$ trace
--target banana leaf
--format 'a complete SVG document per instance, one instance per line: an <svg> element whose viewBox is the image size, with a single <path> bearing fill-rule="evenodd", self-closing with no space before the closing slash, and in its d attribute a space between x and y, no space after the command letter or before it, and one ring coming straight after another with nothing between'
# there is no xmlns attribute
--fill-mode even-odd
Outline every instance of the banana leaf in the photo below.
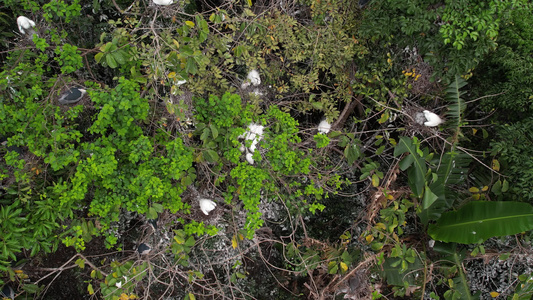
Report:
<svg viewBox="0 0 533 300"><path fill-rule="evenodd" d="M455 242L465 244L481 243L489 238L499 236L505 236L515 234L533 229L533 206L527 203L507 201L498 202L478 201L469 203L457 211L448 212L443 214L435 224L429 224L428 233L433 239L445 242Z"/></svg>

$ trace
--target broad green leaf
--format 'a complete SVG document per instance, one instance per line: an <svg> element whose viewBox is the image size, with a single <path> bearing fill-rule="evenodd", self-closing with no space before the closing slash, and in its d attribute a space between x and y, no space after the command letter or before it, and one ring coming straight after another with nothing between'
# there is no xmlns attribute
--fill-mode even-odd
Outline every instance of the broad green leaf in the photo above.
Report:
<svg viewBox="0 0 533 300"><path fill-rule="evenodd" d="M156 209L153 207L149 207L147 214L147 218L152 220L157 219L158 214L157 213Z"/></svg>
<svg viewBox="0 0 533 300"><path fill-rule="evenodd" d="M97 63L100 63L101 60L104 55L104 53L100 52L101 53L97 53L95 56L95 59Z"/></svg>
<svg viewBox="0 0 533 300"><path fill-rule="evenodd" d="M466 244L480 243L492 237L501 236L505 236L515 234L533 229L533 207L527 203L506 201L504 202L497 202L478 201L469 203L457 211L449 212L443 214L436 224L429 224L428 232L433 239L446 242L454 242Z"/></svg>
<svg viewBox="0 0 533 300"><path fill-rule="evenodd" d="M106 63L107 63L109 67L113 69L117 67L118 65L115 59L112 55L107 54L105 57L106 57Z"/></svg>
<svg viewBox="0 0 533 300"><path fill-rule="evenodd" d="M211 133L214 139L216 139L218 136L218 130L215 125L211 124L210 125Z"/></svg>
<svg viewBox="0 0 533 300"><path fill-rule="evenodd" d="M420 155L417 147L410 138L402 136L399 141L395 148L394 152L394 156L398 156L403 153L408 152L409 154L401 161L399 165L402 170L408 169L408 179L409 185L414 193L417 197L421 197L425 187L426 183L425 176L427 172L427 167L424 159Z"/></svg>
<svg viewBox="0 0 533 300"><path fill-rule="evenodd" d="M422 202L422 208L425 209L429 208L438 198L438 196L433 193L430 188L426 185L424 194Z"/></svg>
<svg viewBox="0 0 533 300"><path fill-rule="evenodd" d="M162 213L164 209L163 205L162 205L158 203L153 203L152 206L158 213Z"/></svg>
<svg viewBox="0 0 533 300"><path fill-rule="evenodd" d="M187 72L194 75L197 73L198 69L197 64L194 58L192 57L188 57L187 59L185 68Z"/></svg>
<svg viewBox="0 0 533 300"><path fill-rule="evenodd" d="M356 144L349 144L345 147L344 151L344 154L347 160L348 164L352 164L360 157L360 153L359 149Z"/></svg>
<svg viewBox="0 0 533 300"><path fill-rule="evenodd" d="M206 150L202 152L205 159L209 162L214 163L220 160L219 156L217 152L213 150Z"/></svg>

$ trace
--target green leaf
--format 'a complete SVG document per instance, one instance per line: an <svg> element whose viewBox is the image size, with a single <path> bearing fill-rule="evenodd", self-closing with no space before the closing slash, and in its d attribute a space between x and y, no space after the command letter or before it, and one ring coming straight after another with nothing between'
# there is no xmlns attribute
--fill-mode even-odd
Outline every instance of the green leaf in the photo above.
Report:
<svg viewBox="0 0 533 300"><path fill-rule="evenodd" d="M95 56L95 59L97 63L101 63L100 62L104 55L104 53L100 52L101 53L97 53Z"/></svg>
<svg viewBox="0 0 533 300"><path fill-rule="evenodd" d="M446 114L450 124L453 126L455 131L459 131L462 121L462 114L466 106L465 101L460 97L465 93L459 90L467 84L465 80L459 76L456 76L453 82L447 87L446 92L446 99L450 104L447 106L448 110Z"/></svg>
<svg viewBox="0 0 533 300"><path fill-rule="evenodd" d="M193 57L188 57L187 59L185 68L188 73L195 75L198 71L197 63Z"/></svg>
<svg viewBox="0 0 533 300"><path fill-rule="evenodd" d="M25 291L31 294L37 293L39 290L39 286L34 284L24 284L22 287Z"/></svg>
<svg viewBox="0 0 533 300"><path fill-rule="evenodd" d="M218 154L216 151L212 150L206 150L202 152L204 157L206 160L207 161L213 163L217 162L220 159Z"/></svg>
<svg viewBox="0 0 533 300"><path fill-rule="evenodd" d="M157 213L156 209L153 207L149 207L146 217L149 219L153 219L151 220L157 219L158 214Z"/></svg>
<svg viewBox="0 0 533 300"><path fill-rule="evenodd" d="M117 67L118 65L114 57L113 56L108 54L108 55L104 56L106 57L106 62L110 68L114 68L113 69Z"/></svg>
<svg viewBox="0 0 533 300"><path fill-rule="evenodd" d="M446 242L454 242L466 244L480 243L492 237L501 236L505 236L515 234L533 229L533 207L528 203L505 201L507 202L495 202L478 201L469 203L457 211L449 212L443 214L436 224L429 224L428 233L433 239Z"/></svg>
<svg viewBox="0 0 533 300"><path fill-rule="evenodd" d="M158 213L162 213L164 208L162 204L157 203L153 203L152 206Z"/></svg>
<svg viewBox="0 0 533 300"><path fill-rule="evenodd" d="M211 124L209 126L211 130L211 133L214 139L216 139L218 136L218 131L215 125Z"/></svg>
<svg viewBox="0 0 533 300"><path fill-rule="evenodd" d="M345 157L346 157L348 164L353 164L360 156L360 151L356 144L355 143L353 144L349 144L345 147L344 152Z"/></svg>
<svg viewBox="0 0 533 300"><path fill-rule="evenodd" d="M438 196L433 193L430 188L426 185L424 194L422 202L422 208L425 209L429 208L438 198Z"/></svg>
<svg viewBox="0 0 533 300"><path fill-rule="evenodd" d="M85 264L85 260L84 260L80 258L76 260L75 263L77 265L82 269L84 269Z"/></svg>
<svg viewBox="0 0 533 300"><path fill-rule="evenodd" d="M123 51L118 51L111 53L111 54L115 60L119 65L125 64L126 62L125 55L124 57Z"/></svg>
<svg viewBox="0 0 533 300"><path fill-rule="evenodd" d="M419 153L417 145L408 137L402 136L399 141L394 150L394 157L407 152L409 153L399 164L401 170L405 170L408 169L408 181L413 193L418 197L421 197L425 187L426 183L425 176L427 172L427 168L424 160Z"/></svg>

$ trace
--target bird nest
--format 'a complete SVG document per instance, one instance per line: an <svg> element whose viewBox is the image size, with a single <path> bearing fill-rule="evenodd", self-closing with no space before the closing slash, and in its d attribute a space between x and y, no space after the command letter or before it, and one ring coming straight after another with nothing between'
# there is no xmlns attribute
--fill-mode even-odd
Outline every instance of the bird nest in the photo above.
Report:
<svg viewBox="0 0 533 300"><path fill-rule="evenodd" d="M415 103L411 102L406 102L403 108L402 113L406 116L405 121L405 127L408 132L419 133L423 135L434 133L435 129L432 127L425 126L423 123L427 121L425 117L423 111L427 109Z"/></svg>

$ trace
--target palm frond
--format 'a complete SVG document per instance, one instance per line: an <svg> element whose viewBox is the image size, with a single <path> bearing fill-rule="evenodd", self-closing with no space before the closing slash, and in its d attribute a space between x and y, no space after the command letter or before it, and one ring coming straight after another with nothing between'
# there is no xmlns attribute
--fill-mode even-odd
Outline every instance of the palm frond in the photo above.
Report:
<svg viewBox="0 0 533 300"><path fill-rule="evenodd" d="M467 84L465 80L459 76L456 76L455 78L446 89L446 94L445 98L448 103L448 110L446 114L447 119L449 120L453 130L455 131L455 135L457 138L462 122L462 116L464 111L466 107L465 101L460 97L466 92L459 90Z"/></svg>

